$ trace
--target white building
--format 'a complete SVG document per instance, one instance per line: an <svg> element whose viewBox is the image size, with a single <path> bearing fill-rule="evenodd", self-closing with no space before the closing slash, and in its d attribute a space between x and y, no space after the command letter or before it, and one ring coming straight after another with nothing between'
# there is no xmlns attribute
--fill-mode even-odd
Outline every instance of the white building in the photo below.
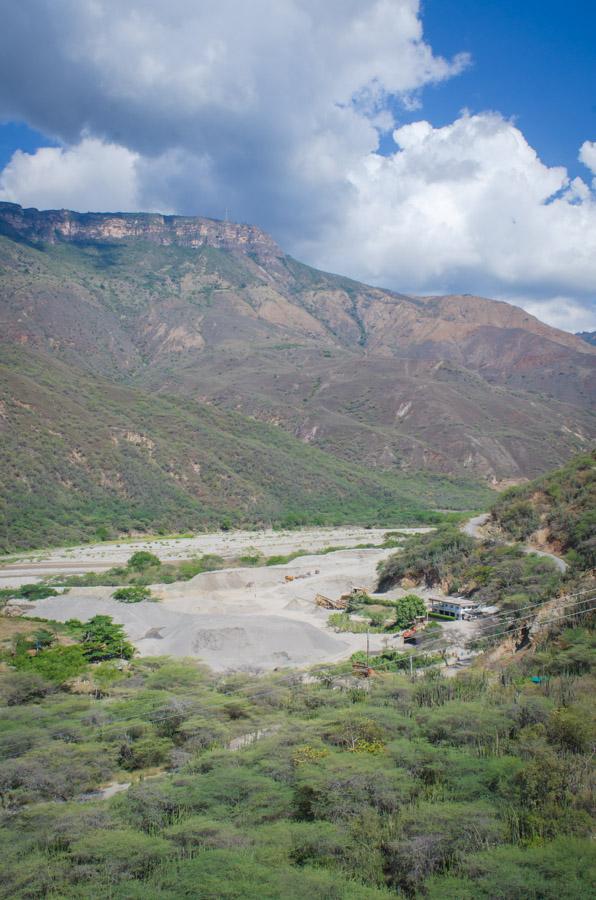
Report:
<svg viewBox="0 0 596 900"><path fill-rule="evenodd" d="M446 616L449 616L459 620L470 618L473 613L477 610L477 605L474 601L461 597L449 597L447 598L437 599L431 598L431 612Z"/></svg>

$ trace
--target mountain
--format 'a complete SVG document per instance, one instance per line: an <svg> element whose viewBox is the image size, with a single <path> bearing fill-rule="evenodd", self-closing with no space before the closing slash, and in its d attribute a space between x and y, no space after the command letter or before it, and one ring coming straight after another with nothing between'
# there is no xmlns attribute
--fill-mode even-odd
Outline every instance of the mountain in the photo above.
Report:
<svg viewBox="0 0 596 900"><path fill-rule="evenodd" d="M0 344L6 347L4 377L12 400L19 402L23 372L38 371L40 390L47 372L48 384L31 405L35 415L25 424L2 418L4 433L16 442L18 464L45 456L31 450L42 412L46 433L57 432L76 456L78 444L91 437L97 457L114 460L103 488L113 493L124 450L148 456L150 445L166 447L162 403L173 420L194 418L170 463L191 459L197 421L213 422L220 436L258 433L263 447L285 439L284 486L292 477L291 459L312 450L309 472L349 463L351 481L367 470L370 489L364 507L379 508L375 493L390 475L399 497L407 480L420 471L495 482L533 477L589 447L595 431L593 405L596 350L578 337L552 328L507 303L469 296L413 297L373 287L311 268L286 255L269 236L254 226L196 218L147 214L79 214L63 210L42 212L0 202ZM253 458L245 445L243 457L231 465L233 482L247 480L246 495L261 499L243 507L246 515L273 515L261 481L255 487L247 473ZM211 511L202 518L212 521L245 501L223 499L188 475L187 493ZM124 493L140 499L149 482L136 476ZM117 404L117 421L105 429L106 408L96 400ZM122 443L117 433L127 429L140 436ZM289 513L278 495L276 516ZM422 505L442 505L428 495ZM41 468L51 481L59 476Z"/></svg>
<svg viewBox="0 0 596 900"><path fill-rule="evenodd" d="M57 359L19 346L0 348L0 552L136 531L162 532L236 525L278 524L401 523L437 520L432 508L474 508L486 501L487 489L469 480L422 473L414 476L368 469L336 458L302 442L278 428L196 402L149 393L82 372Z"/></svg>
<svg viewBox="0 0 596 900"><path fill-rule="evenodd" d="M587 331L576 333L576 336L580 338L588 343L593 346L596 346L596 331L587 332Z"/></svg>

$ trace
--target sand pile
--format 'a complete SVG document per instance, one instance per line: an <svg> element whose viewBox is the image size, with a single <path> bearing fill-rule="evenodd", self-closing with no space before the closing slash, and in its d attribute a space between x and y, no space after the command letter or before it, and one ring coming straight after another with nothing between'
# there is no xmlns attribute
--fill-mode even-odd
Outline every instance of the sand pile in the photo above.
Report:
<svg viewBox="0 0 596 900"><path fill-rule="evenodd" d="M73 596L40 600L36 605L36 614L62 621L75 617L85 620L96 614L110 615L116 621L124 625L127 635L137 648L141 656L165 655L198 657L216 671L232 669L271 669L276 667L308 665L319 661L340 658L348 652L349 645L335 636L305 622L295 622L276 616L229 615L209 616L186 614L170 610L157 603L123 604L108 598L103 600Z"/></svg>
<svg viewBox="0 0 596 900"><path fill-rule="evenodd" d="M74 588L66 594L35 602L35 615L65 621L70 618L85 620L97 614L109 615L122 625L142 656L156 655L195 656L216 670L239 669L267 669L286 666L299 666L339 659L364 646L362 635L336 634L327 628L328 613L314 603L317 593L336 598L355 587L372 588L375 584L377 563L389 552L370 549L340 551L322 556L303 557L287 565L269 567L233 569L201 574L189 581L166 585L155 585L152 589L161 601L125 604L110 599L114 588Z"/></svg>

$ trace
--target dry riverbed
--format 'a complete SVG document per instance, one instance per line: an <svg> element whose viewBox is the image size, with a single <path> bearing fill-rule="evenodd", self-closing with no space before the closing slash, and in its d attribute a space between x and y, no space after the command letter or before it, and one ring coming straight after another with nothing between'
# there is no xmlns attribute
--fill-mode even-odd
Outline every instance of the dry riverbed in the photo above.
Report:
<svg viewBox="0 0 596 900"><path fill-rule="evenodd" d="M226 559L234 559L255 548L265 556L286 555L300 549L314 553L330 546L353 547L359 544L381 544L388 529L355 527L338 527L290 530L235 531L210 533L181 538L151 538L83 545L76 547L42 550L0 559L0 588L36 581L48 575L65 574L79 574L94 571L100 572L125 563L132 554L140 549L154 553L164 562L180 561L207 554L216 554ZM405 534L425 531L429 528L390 529Z"/></svg>

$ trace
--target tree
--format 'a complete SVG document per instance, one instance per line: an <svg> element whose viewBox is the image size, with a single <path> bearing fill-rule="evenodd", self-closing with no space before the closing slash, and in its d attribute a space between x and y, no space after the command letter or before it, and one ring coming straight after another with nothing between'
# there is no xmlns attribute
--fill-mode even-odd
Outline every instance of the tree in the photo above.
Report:
<svg viewBox="0 0 596 900"><path fill-rule="evenodd" d="M82 625L82 643L84 655L88 661L95 662L120 657L127 659L131 659L135 651L133 645L127 641L123 627L113 622L111 616L97 615Z"/></svg>
<svg viewBox="0 0 596 900"><path fill-rule="evenodd" d="M128 567L138 571L142 571L148 568L161 565L161 560L155 555L147 551L136 551L129 559L127 563Z"/></svg>
<svg viewBox="0 0 596 900"><path fill-rule="evenodd" d="M395 601L395 626L399 629L406 628L414 623L417 616L426 616L426 607L423 600L415 594L409 594Z"/></svg>

